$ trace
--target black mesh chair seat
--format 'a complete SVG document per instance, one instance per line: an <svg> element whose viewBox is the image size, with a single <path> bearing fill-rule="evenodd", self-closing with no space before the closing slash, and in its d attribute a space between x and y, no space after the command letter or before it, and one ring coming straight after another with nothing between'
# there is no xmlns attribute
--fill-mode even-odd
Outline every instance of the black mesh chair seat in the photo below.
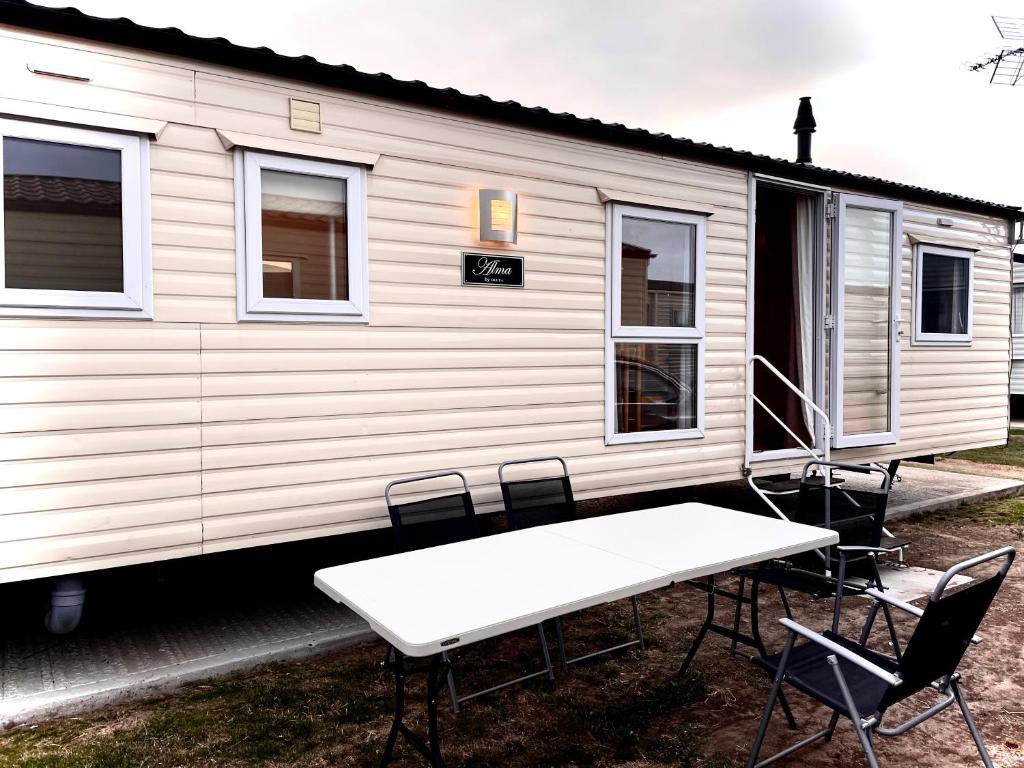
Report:
<svg viewBox="0 0 1024 768"><path fill-rule="evenodd" d="M421 500L402 503L389 503L388 507L398 547L402 551L410 551L467 540L480 535L469 491Z"/></svg>
<svg viewBox="0 0 1024 768"><path fill-rule="evenodd" d="M500 482L510 529L516 530L570 521L576 518L576 507L572 492L570 481L567 474L559 477Z"/></svg>
<svg viewBox="0 0 1024 768"><path fill-rule="evenodd" d="M880 547L884 549L895 550L900 550L910 546L912 542L908 539L886 535L883 535L880 540Z"/></svg>
<svg viewBox="0 0 1024 768"><path fill-rule="evenodd" d="M851 717L827 660L832 651L818 644L809 641L794 646L790 654L786 669L786 682L805 693L846 716ZM838 658L839 665L847 681L858 712L872 713L877 710L888 688L888 684L844 658ZM894 659L868 649L831 631L824 631L822 636L841 645L856 654L893 673L898 672L898 664ZM764 658L754 658L755 663L765 668L773 677L778 670L783 653L779 651Z"/></svg>
<svg viewBox="0 0 1024 768"><path fill-rule="evenodd" d="M1016 554L1012 548L1006 547L957 564L941 576L923 610L871 588L866 593L875 600L857 643L830 631L819 634L786 617L780 621L790 633L783 651L754 660L773 677L772 689L747 764L748 768L767 765L820 739L830 739L841 716L850 719L871 768L878 768L871 736L899 736L957 703L985 766L991 768L993 764L960 687L959 666L968 648L977 640L976 633L1001 586ZM829 708L833 714L826 728L767 759L757 762L775 703L779 700L785 682ZM892 658L865 648L871 626L881 604L891 606L917 617L917 623L902 655ZM883 727L887 711L894 705L926 690L938 695L941 700L897 726ZM948 584L958 573L999 562L999 571L946 595Z"/></svg>
<svg viewBox="0 0 1024 768"><path fill-rule="evenodd" d="M825 598L834 596L836 592L836 582L824 579L822 574L806 571L793 567L780 566L761 569L743 569L737 572L743 578L752 579L756 578L760 584L780 587L784 590L795 591L810 595L815 598ZM842 597L863 594L868 585L861 586L844 580Z"/></svg>

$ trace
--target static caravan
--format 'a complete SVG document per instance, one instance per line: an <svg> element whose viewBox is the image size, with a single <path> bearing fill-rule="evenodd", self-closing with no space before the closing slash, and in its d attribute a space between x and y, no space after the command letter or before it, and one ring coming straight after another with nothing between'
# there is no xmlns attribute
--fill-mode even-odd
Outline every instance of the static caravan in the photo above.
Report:
<svg viewBox="0 0 1024 768"><path fill-rule="evenodd" d="M350 532L387 525L383 488L393 478L452 468L464 470L482 511L499 507L496 466L506 460L552 455L567 459L579 497L588 498L775 474L800 467L808 449L863 463L1003 443L1007 438L1010 358L1010 233L1021 209L792 162L469 95L128 22L3 0L0 4L0 126L4 180L0 307L0 482L0 581L9 582Z"/></svg>

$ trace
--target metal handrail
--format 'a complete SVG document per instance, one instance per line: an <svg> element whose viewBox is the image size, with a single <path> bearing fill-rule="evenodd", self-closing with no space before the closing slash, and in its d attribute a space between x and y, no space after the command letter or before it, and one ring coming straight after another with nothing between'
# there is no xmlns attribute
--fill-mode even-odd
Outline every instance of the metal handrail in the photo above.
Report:
<svg viewBox="0 0 1024 768"><path fill-rule="evenodd" d="M825 453L824 460L828 461L829 439L831 435L831 422L827 414L818 405L771 363L761 355L753 354L748 362L749 379L748 384L748 397L754 397L753 388L753 374L755 361L761 363L816 413L823 420L825 427L825 437L823 449ZM771 412L762 402L762 407ZM818 458L815 454L814 458Z"/></svg>
<svg viewBox="0 0 1024 768"><path fill-rule="evenodd" d="M831 423L827 414L809 397L763 356L754 354L747 361L747 386L748 412L753 413L753 404L757 404L787 432L813 460L821 459L825 462L830 462ZM823 443L820 452L810 447L761 400L754 392L754 365L758 361L793 392L821 418L825 429ZM775 513L780 519L789 520L786 516L755 483L752 473L747 475L748 484L755 492ZM831 487L830 473L826 471L824 479L825 487ZM753 427L749 424L748 429Z"/></svg>

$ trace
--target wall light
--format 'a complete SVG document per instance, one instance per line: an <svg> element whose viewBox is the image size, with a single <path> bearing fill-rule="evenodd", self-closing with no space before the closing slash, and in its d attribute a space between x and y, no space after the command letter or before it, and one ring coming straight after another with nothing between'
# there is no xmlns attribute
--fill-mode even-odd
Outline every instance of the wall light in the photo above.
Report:
<svg viewBox="0 0 1024 768"><path fill-rule="evenodd" d="M479 240L485 242L517 243L517 194L509 191L490 189L480 189L479 194Z"/></svg>

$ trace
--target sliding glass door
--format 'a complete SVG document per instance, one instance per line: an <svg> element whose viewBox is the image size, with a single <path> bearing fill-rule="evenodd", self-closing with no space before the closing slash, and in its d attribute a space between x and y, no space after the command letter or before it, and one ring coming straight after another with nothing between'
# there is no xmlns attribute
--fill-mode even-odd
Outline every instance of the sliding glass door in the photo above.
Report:
<svg viewBox="0 0 1024 768"><path fill-rule="evenodd" d="M899 324L902 247L902 204L894 201L850 195L838 195L832 234L833 255L832 274L832 310L835 328L832 341L830 401L836 448L896 443L899 431Z"/></svg>

